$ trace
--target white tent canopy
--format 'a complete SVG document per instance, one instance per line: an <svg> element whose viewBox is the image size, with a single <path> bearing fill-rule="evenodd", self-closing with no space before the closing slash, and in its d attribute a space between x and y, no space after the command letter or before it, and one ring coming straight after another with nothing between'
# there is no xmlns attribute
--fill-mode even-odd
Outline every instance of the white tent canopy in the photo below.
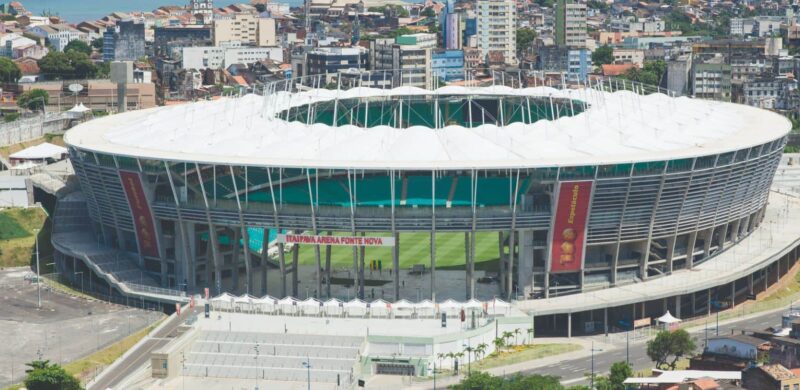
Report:
<svg viewBox="0 0 800 390"><path fill-rule="evenodd" d="M389 314L390 308L390 304L386 301L382 299L377 299L370 303L370 314L376 316L385 316Z"/></svg>
<svg viewBox="0 0 800 390"><path fill-rule="evenodd" d="M298 305L305 314L317 314L320 312L322 303L318 300L312 297L305 300L298 303Z"/></svg>
<svg viewBox="0 0 800 390"><path fill-rule="evenodd" d="M679 319L675 317L668 311L667 312L656 320L660 323L671 324L681 322L681 319Z"/></svg>
<svg viewBox="0 0 800 390"><path fill-rule="evenodd" d="M359 315L363 316L367 311L367 303L358 299L354 299L343 304L344 308L348 315Z"/></svg>
<svg viewBox="0 0 800 390"><path fill-rule="evenodd" d="M32 146L10 155L9 158L12 160L44 160L49 158L52 159L59 160L68 153L67 148L49 143L45 142L38 145Z"/></svg>
<svg viewBox="0 0 800 390"><path fill-rule="evenodd" d="M331 298L323 303L323 308L326 315L341 315L343 311L343 302L335 298Z"/></svg>
<svg viewBox="0 0 800 390"><path fill-rule="evenodd" d="M67 112L72 113L82 114L91 110L85 106L84 106L82 102L80 102L80 103L76 105Z"/></svg>

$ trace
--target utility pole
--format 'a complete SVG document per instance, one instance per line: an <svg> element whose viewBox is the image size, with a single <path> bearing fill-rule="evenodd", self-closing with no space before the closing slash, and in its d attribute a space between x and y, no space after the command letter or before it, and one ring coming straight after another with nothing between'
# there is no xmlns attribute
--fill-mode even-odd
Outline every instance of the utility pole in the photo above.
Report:
<svg viewBox="0 0 800 390"><path fill-rule="evenodd" d="M35 237L35 243L36 261L37 283L37 293L38 297L37 302L37 309L41 309L42 305L41 296L41 280L40 269L39 254L38 237L39 229L34 229Z"/></svg>

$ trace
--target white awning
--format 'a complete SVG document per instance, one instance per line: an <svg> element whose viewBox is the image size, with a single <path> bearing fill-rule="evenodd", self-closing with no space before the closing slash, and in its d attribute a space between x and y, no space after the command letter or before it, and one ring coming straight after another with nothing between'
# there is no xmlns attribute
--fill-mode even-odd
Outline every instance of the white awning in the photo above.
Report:
<svg viewBox="0 0 800 390"><path fill-rule="evenodd" d="M658 322L668 324L676 323L681 322L681 320L671 315L671 314L668 310L666 313L657 319Z"/></svg>
<svg viewBox="0 0 800 390"><path fill-rule="evenodd" d="M68 152L67 148L49 143L46 142L41 144L30 147L18 152L14 153L9 156L11 160L40 160L50 158L59 159Z"/></svg>
<svg viewBox="0 0 800 390"><path fill-rule="evenodd" d="M331 298L323 303L323 306L326 307L339 307L342 303L343 302L335 298Z"/></svg>
<svg viewBox="0 0 800 390"><path fill-rule="evenodd" d="M91 110L90 109L84 106L82 102L80 103L69 110L67 111L70 113L79 113L81 114Z"/></svg>
<svg viewBox="0 0 800 390"><path fill-rule="evenodd" d="M344 302L344 307L347 308L366 308L367 306L366 302L362 301L358 299L354 299L345 303Z"/></svg>

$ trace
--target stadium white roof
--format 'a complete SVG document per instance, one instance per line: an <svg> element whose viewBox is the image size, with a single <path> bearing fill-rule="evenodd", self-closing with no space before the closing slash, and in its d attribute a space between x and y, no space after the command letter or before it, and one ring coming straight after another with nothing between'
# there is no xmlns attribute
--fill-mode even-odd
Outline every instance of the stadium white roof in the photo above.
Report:
<svg viewBox="0 0 800 390"><path fill-rule="evenodd" d="M68 144L82 149L119 155L177 161L291 167L405 169L445 169L547 167L663 160L714 154L755 146L777 139L790 131L791 123L778 114L748 106L655 94L642 96L629 91L605 92L589 89L560 90L547 87L516 89L501 86L485 87L465 87L447 86L433 92L409 86L389 90L362 88L339 91L318 89L296 93L281 92L266 98L254 95L136 111L93 120L69 130L65 139ZM347 125L334 128L324 124L288 123L269 114L313 102L357 97L436 94L453 95L503 95L564 98L586 101L591 107L578 115L528 124L514 123L501 127L491 124L470 128L454 125L438 129L419 126L401 129L384 126L365 128Z"/></svg>

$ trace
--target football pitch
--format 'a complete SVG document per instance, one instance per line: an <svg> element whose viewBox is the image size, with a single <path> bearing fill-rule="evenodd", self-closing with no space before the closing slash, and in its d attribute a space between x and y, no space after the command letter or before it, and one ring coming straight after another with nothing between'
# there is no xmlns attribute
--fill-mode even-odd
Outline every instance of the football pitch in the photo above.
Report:
<svg viewBox="0 0 800 390"><path fill-rule="evenodd" d="M437 269L447 269L454 270L465 269L465 233L436 233L436 261ZM400 267L406 269L416 264L424 264L427 268L430 264L430 234L422 231L412 233L401 233L399 241L400 255ZM498 265L498 234L494 232L478 232L476 236L475 253L476 270L496 270ZM331 246L331 263L334 268L352 267L353 261L353 251L351 246ZM391 247L365 247L365 261L368 265L373 260L380 260L384 269L390 268L392 263ZM300 246L299 262L303 265L316 265L316 260L313 246ZM325 247L321 246L321 261L324 267L325 257ZM367 233L367 236L388 236L391 234ZM287 254L287 262L292 258Z"/></svg>

